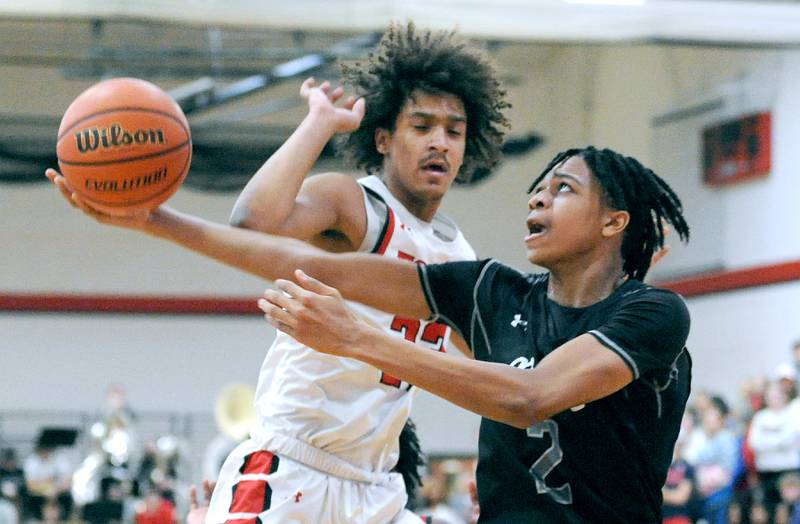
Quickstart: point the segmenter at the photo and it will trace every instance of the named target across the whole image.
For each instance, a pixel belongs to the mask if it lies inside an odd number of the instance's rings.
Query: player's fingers
[[[190,509],[193,510],[197,509],[199,507],[198,503],[196,486],[194,484],[190,486],[189,496],[190,500]]]
[[[211,498],[215,487],[216,482],[212,482],[207,479],[206,478],[203,482],[204,493],[206,501],[210,501]]]
[[[365,99],[362,97],[356,100],[353,105],[352,110],[358,117],[359,119],[363,119],[365,112]]]
[[[263,300],[281,309],[288,310],[295,307],[293,296],[288,296],[284,293],[273,289],[267,289],[263,295]]]
[[[310,90],[316,85],[314,77],[309,77],[301,83],[300,91],[300,95],[305,98],[307,98]]]
[[[285,326],[289,328],[294,328],[297,322],[294,316],[289,312],[284,309],[274,305],[265,300],[264,303],[259,302],[258,306],[264,313],[265,318],[270,324],[279,329],[286,331]]]
[[[651,262],[651,266],[654,266],[659,263],[662,259],[668,255],[672,248],[672,245],[665,245],[652,256]]]
[[[281,279],[275,280],[275,285],[282,291],[286,293],[291,297],[296,300],[304,303],[306,299],[310,298],[310,293],[304,288],[292,281]]]
[[[350,94],[345,100],[342,107],[346,109],[350,110],[352,109],[354,104],[357,99],[358,98]]]
[[[75,207],[76,207],[86,214],[98,220],[106,216],[93,208],[76,193],[73,192],[71,195],[71,201]]]
[[[270,313],[265,313],[264,317],[267,322],[276,329],[290,335],[290,336],[294,336],[294,329],[290,325],[283,322],[277,319]]]
[[[330,82],[326,80],[319,86],[320,90],[324,92],[327,95],[331,87],[331,86]]]
[[[72,188],[69,184],[64,177],[54,170],[46,170],[46,175],[54,184],[59,190],[64,197],[74,206],[74,204],[72,200],[72,196],[74,193]]]
[[[301,286],[307,290],[317,294],[329,296],[339,296],[339,293],[337,289],[327,285],[320,281],[310,276],[300,269],[296,269],[295,272],[295,276]]]
[[[329,97],[332,102],[335,103],[344,95],[344,88],[341,86],[337,86],[329,95]]]

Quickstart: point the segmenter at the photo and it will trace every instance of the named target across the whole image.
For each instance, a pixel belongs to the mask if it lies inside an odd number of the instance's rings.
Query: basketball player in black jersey
[[[684,241],[689,233],[678,198],[664,181],[633,158],[591,147],[562,152],[532,184],[525,243],[530,261],[549,270],[547,274],[523,274],[492,259],[415,268],[363,258],[321,260],[309,254],[295,259],[312,274],[341,288],[343,293],[374,305],[413,316],[438,318],[456,328],[470,344],[477,362],[424,352],[402,343],[389,343],[383,335],[344,310],[337,291],[299,271],[294,282],[278,281],[283,292],[267,291],[261,305],[271,323],[321,351],[360,359],[482,415],[477,479],[482,523],[660,523],[661,492],[690,387],[691,360],[684,346],[690,328],[688,311],[680,296],[642,283],[654,254],[663,244],[663,221],[669,222]],[[381,279],[380,294],[352,284],[347,272],[359,273],[362,282]]]
[[[687,307],[678,295],[643,283],[654,253],[664,244],[664,221],[685,241],[690,233],[678,198],[665,182],[634,159],[607,149],[588,148],[568,150],[556,156],[531,186],[525,241],[529,261],[548,270],[547,274],[526,275],[492,260],[425,266],[398,259],[355,253],[328,253],[301,241],[216,224],[176,212],[151,212],[145,221],[101,216],[70,191],[58,177],[56,183],[79,209],[103,222],[142,231],[276,282],[278,290],[267,290],[259,303],[271,323],[302,343],[323,352],[358,359],[483,416],[478,471],[478,491],[483,523],[660,523],[661,492],[690,387],[691,360],[684,346],[690,328]],[[451,324],[469,342],[475,360],[456,358],[395,339],[349,312],[341,296],[411,318],[435,318]]]

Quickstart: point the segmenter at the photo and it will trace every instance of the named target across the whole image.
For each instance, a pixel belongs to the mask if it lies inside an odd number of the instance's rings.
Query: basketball
[[[57,155],[61,172],[76,192],[93,207],[108,214],[121,215],[140,209],[153,209],[165,201],[176,192],[188,173],[191,159],[192,145],[188,122],[180,107],[168,94],[154,84],[136,78],[115,78],[98,83],[81,93],[69,106],[62,118],[58,132]]]

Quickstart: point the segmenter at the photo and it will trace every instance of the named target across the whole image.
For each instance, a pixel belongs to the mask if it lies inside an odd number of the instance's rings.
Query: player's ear
[[[388,153],[391,135],[390,131],[384,128],[377,127],[375,131],[375,142],[377,151],[381,154],[384,155]]]
[[[630,221],[630,216],[629,212],[622,210],[607,210],[602,232],[603,236],[609,238],[622,233],[627,227]]]

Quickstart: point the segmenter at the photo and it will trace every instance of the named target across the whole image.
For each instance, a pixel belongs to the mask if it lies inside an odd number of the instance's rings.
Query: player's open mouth
[[[426,171],[432,173],[441,175],[447,173],[449,169],[445,161],[431,161],[423,164],[422,168]]]
[[[547,232],[547,227],[541,223],[532,221],[528,221],[527,224],[528,230],[528,234],[526,238],[527,239],[533,238],[542,235]]]

